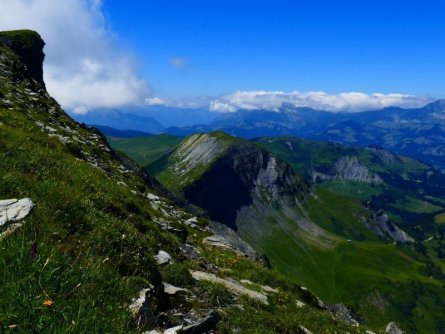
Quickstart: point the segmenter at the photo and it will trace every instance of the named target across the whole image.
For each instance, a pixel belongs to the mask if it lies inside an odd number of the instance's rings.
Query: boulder
[[[23,224],[21,221],[28,215],[34,206],[33,202],[29,198],[25,198],[20,200],[15,199],[1,200],[0,203],[0,240],[6,237],[22,226]]]
[[[168,264],[173,263],[173,260],[171,256],[166,252],[162,250],[159,250],[158,254],[154,256],[155,259],[159,265]]]
[[[21,220],[27,216],[30,212],[34,205],[31,199],[27,198],[24,198],[19,200],[15,199],[0,200],[0,227],[5,225],[10,222],[17,222]]]

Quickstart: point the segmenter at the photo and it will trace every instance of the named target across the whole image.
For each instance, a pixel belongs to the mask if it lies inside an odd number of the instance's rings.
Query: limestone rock
[[[189,219],[187,219],[184,223],[184,224],[193,228],[197,228],[199,226],[197,225],[198,221],[197,217],[195,217],[197,216],[193,217]]]
[[[154,256],[155,259],[159,265],[168,264],[173,263],[173,260],[171,256],[166,252],[162,250],[159,250],[158,254]]]
[[[303,326],[300,326],[301,331],[305,334],[312,334],[312,332]]]
[[[5,225],[9,222],[17,222],[21,220],[26,217],[34,206],[33,202],[28,198],[24,198],[19,200],[15,199],[0,200],[0,227]]]
[[[0,203],[0,240],[6,237],[22,226],[24,224],[20,221],[28,215],[34,206],[33,202],[29,198],[25,198],[20,200],[15,199],[1,200]]]
[[[189,292],[189,290],[182,288],[177,287],[165,282],[163,282],[164,290],[165,293],[169,295],[175,295],[179,293],[185,293]]]
[[[405,333],[399,326],[396,322],[391,322],[386,326],[385,333],[390,334],[405,334]]]
[[[390,237],[394,240],[403,243],[413,243],[415,240],[404,231],[397,226],[397,225],[393,223],[389,217],[384,211],[381,210],[376,213],[374,218],[377,224],[377,228],[376,232],[380,235],[386,235]]]
[[[303,308],[306,304],[298,300],[296,300],[296,306],[299,308]]]
[[[150,309],[150,304],[153,294],[153,287],[150,287],[143,289],[139,292],[139,296],[133,299],[131,304],[129,307],[130,312],[133,314],[136,319],[136,323],[138,327],[142,327],[148,324],[155,324],[155,319],[154,315]]]
[[[226,287],[227,290],[236,295],[245,295],[253,299],[266,305],[268,305],[268,300],[267,296],[263,294],[246,288],[237,282],[226,280],[228,279],[223,279],[211,274],[199,271],[190,272],[194,278],[199,281],[207,281],[213,283],[221,284]]]
[[[178,334],[183,332],[181,331],[183,327],[183,325],[178,325],[180,326],[177,326],[170,328],[165,331],[164,330],[164,334]]]

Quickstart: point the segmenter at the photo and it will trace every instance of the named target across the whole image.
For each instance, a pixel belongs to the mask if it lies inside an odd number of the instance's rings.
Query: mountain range
[[[193,112],[187,109],[187,114],[191,120],[187,126],[152,127],[149,120],[145,126],[143,119],[138,120],[138,125],[133,125],[124,121],[119,121],[119,130],[124,128],[155,133],[161,132],[178,136],[186,136],[193,133],[220,130],[237,137],[249,139],[265,136],[278,136],[291,135],[302,138],[330,141],[343,144],[363,147],[370,145],[379,146],[397,153],[415,158],[430,164],[441,170],[445,170],[445,100],[439,100],[421,108],[405,109],[397,107],[389,107],[384,109],[352,113],[340,112],[336,113],[304,107],[296,107],[291,104],[285,103],[277,110],[241,110],[231,113],[224,113],[206,123],[200,122],[202,117],[197,118],[193,123]],[[96,119],[93,113],[86,118],[76,115],[76,119],[87,123],[113,126],[110,120],[105,120]],[[132,119],[131,114],[121,114],[121,117]],[[177,114],[177,109],[172,117]]]

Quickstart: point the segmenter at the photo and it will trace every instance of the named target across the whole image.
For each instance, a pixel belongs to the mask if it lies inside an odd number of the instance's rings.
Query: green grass
[[[380,185],[376,185],[362,182],[347,180],[330,180],[320,183],[320,187],[326,188],[332,191],[341,195],[346,196],[362,201],[366,201],[371,199],[375,196],[379,196],[385,191],[385,187]]]
[[[148,137],[124,138],[115,138],[109,137],[108,142],[115,150],[123,152],[135,161],[142,167],[146,166],[157,160],[163,155],[167,153],[175,147],[181,140],[174,136],[162,134]]]
[[[324,249],[303,241],[294,235],[282,229],[275,228],[272,232],[259,240],[259,235],[250,235],[250,240],[255,239],[257,247],[268,256],[274,266],[307,287],[326,302],[333,303],[341,302],[358,311],[372,328],[382,328],[387,323],[395,319],[413,332],[420,333],[439,332],[441,319],[439,315],[443,306],[443,282],[423,276],[419,273],[422,263],[415,258],[409,249],[391,244],[383,244],[375,242],[341,241],[333,248]],[[383,306],[373,300],[376,293],[382,296]],[[436,305],[431,313],[430,305]]]
[[[410,212],[419,213],[434,213],[443,210],[443,208],[432,204],[428,202],[424,201],[408,196],[407,196],[402,199],[397,200],[392,206],[398,209],[402,210],[406,210]]]
[[[435,216],[435,223],[438,224],[445,224],[445,213],[442,213]]]

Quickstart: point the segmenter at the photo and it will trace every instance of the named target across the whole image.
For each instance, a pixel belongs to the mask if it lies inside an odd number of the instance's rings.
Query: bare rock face
[[[44,56],[43,49],[45,44],[39,34],[33,31],[27,30],[19,30],[0,33],[0,43],[2,43],[15,52],[21,59],[26,66],[26,69],[31,76],[44,87],[45,85],[43,79],[43,64]]]
[[[375,214],[376,227],[370,227],[378,234],[384,236],[386,235],[390,237],[394,240],[403,243],[411,243],[415,241],[414,239],[396,225],[392,223],[388,215],[382,211],[380,211]]]
[[[382,182],[380,176],[372,172],[368,167],[364,165],[354,156],[344,156],[337,160],[334,165],[332,169],[328,174],[324,174],[314,171],[313,174],[313,180],[321,179],[322,180],[338,179],[343,180],[357,181],[367,183],[371,183],[378,184]]]

